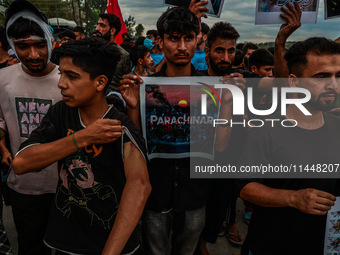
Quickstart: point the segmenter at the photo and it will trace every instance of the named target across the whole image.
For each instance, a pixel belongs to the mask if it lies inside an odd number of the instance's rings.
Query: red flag
[[[115,40],[115,41],[117,44],[121,44],[123,42],[122,35],[124,33],[128,33],[128,32],[125,25],[121,12],[118,2],[118,0],[108,0],[107,9],[107,13],[109,13],[114,14],[120,18],[121,24],[121,29],[118,35],[116,35]]]

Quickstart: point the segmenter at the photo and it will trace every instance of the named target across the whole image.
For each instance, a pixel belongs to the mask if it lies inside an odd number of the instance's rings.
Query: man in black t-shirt
[[[190,179],[190,159],[188,158],[174,159],[156,158],[151,160],[149,167],[150,180],[153,190],[148,201],[147,208],[144,213],[143,222],[144,238],[144,246],[146,254],[152,254],[157,255],[168,254],[168,244],[171,239],[172,243],[171,249],[173,254],[193,254],[205,221],[205,180],[199,179]],[[152,76],[163,77],[194,76],[199,75],[191,63],[191,59],[195,52],[197,40],[197,36],[199,32],[199,21],[195,14],[186,8],[182,7],[175,7],[167,11],[158,19],[157,26],[159,34],[159,46],[163,51],[166,59],[166,63],[159,72]],[[140,76],[126,75],[121,82],[122,94],[128,105],[128,116],[133,120],[135,124],[139,125],[139,99],[133,96],[139,93],[139,88],[135,81],[140,82]],[[198,2],[196,6],[201,6]]]
[[[134,124],[123,114],[114,107],[106,103],[105,96],[105,90],[111,79],[121,54],[114,46],[108,45],[99,37],[69,42],[56,49],[55,54],[60,60],[59,68],[61,76],[58,86],[64,99],[51,107],[40,125],[22,145],[13,162],[13,169],[16,174],[23,174],[39,170],[58,160],[59,174],[59,182],[44,240],[47,245],[63,252],[75,254],[134,254],[139,252],[139,238],[135,228],[139,220],[151,188],[149,182],[145,158],[145,146],[142,138]]]
[[[266,165],[279,166],[295,165],[332,164],[339,162],[340,139],[338,132],[340,125],[340,120],[323,112],[333,108],[339,93],[339,84],[335,78],[340,78],[340,45],[324,38],[310,38],[291,47],[285,56],[290,74],[289,79],[289,87],[298,87],[308,89],[311,94],[311,99],[303,105],[312,115],[304,115],[296,105],[288,105],[285,118],[297,120],[297,126],[288,128],[278,125],[253,129],[241,158],[240,164],[252,166]],[[340,196],[339,179],[256,179],[242,184],[240,193],[240,197],[255,204],[253,213],[242,254],[323,254],[326,219],[325,215],[334,204],[336,196]]]

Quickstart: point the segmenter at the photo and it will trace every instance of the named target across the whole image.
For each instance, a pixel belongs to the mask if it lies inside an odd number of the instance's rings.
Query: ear
[[[143,58],[139,58],[137,62],[138,62],[139,65],[142,65],[143,63]]]
[[[256,73],[257,69],[257,68],[254,64],[251,68],[251,72],[252,72]]]
[[[100,92],[104,90],[106,85],[108,82],[108,78],[104,75],[100,75],[95,78],[95,83],[96,89],[99,93]]]
[[[203,40],[206,41],[207,39],[207,34],[204,34],[203,36]]]
[[[115,28],[111,28],[110,31],[110,35],[114,37],[116,36],[116,29]]]
[[[162,39],[159,35],[157,38],[157,43],[160,49],[163,49],[164,47],[164,42],[163,37]]]
[[[290,74],[288,80],[289,86],[292,87],[299,87],[299,80],[297,76],[293,74]]]
[[[209,56],[210,52],[210,48],[206,47],[205,50],[206,56]]]
[[[2,48],[2,43],[0,41],[0,48]]]

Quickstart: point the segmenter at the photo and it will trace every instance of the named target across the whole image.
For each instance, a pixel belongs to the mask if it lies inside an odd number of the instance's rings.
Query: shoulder
[[[21,68],[21,64],[17,64],[10,66],[0,69],[0,78],[1,76],[0,84],[6,83],[7,82],[13,80],[13,78],[18,76],[19,70],[20,72],[19,68]]]
[[[340,117],[334,115],[326,112],[323,113],[325,123],[328,127],[332,127],[338,130],[340,129]]]

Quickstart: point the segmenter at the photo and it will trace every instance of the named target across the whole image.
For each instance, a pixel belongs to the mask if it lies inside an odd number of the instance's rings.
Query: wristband
[[[78,146],[75,139],[74,134],[75,132],[72,133],[73,141],[78,150],[81,150]]]

